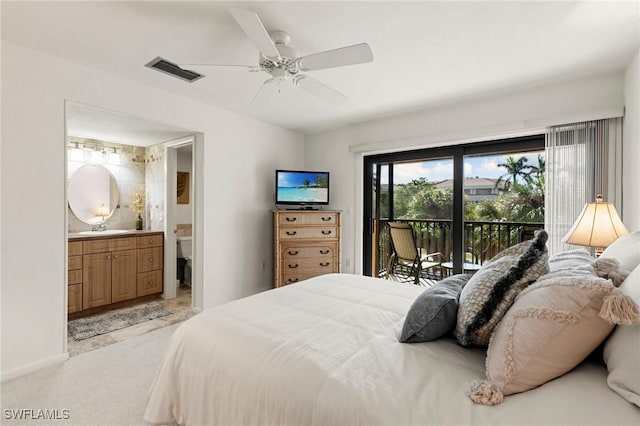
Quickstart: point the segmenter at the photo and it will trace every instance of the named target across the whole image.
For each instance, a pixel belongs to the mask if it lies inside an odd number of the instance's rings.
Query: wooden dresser
[[[273,212],[274,234],[274,287],[279,287],[324,274],[340,272],[341,240],[341,211],[331,211],[279,210]]]
[[[144,231],[129,231],[121,234],[98,236],[83,236],[79,234],[70,234],[68,242],[68,314],[83,313],[95,308],[103,307],[149,295],[163,292],[164,233],[160,232]]]

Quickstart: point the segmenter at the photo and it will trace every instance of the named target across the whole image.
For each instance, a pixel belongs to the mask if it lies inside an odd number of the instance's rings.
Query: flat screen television
[[[285,170],[276,170],[275,175],[276,186],[275,203],[283,205],[296,205],[300,206],[329,205],[329,172]]]

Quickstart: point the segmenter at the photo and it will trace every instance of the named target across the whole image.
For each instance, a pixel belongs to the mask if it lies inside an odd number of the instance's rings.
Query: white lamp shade
[[[619,237],[628,233],[617,212],[613,204],[608,202],[603,202],[601,197],[598,197],[594,203],[587,203],[576,221],[562,241],[568,244],[602,248],[608,246]]]

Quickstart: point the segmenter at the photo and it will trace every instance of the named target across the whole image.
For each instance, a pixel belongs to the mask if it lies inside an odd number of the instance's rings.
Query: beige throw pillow
[[[529,390],[570,371],[583,360],[604,340],[614,327],[613,321],[628,321],[630,317],[637,318],[637,306],[617,290],[610,281],[584,269],[575,269],[549,273],[521,292],[513,305],[496,328],[488,348],[486,364],[487,380],[474,382],[468,394],[474,402],[489,405],[500,403],[504,396]]]

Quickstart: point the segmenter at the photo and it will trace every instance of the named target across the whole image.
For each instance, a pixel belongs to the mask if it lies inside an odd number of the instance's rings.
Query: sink
[[[93,236],[101,236],[119,234],[129,232],[125,230],[105,230],[103,231],[85,231],[77,233],[80,235]]]

